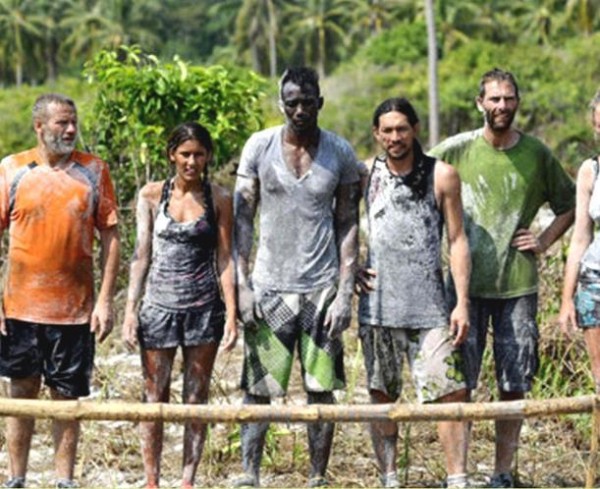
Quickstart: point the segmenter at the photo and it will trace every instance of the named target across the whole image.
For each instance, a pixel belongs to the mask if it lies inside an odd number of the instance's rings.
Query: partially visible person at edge
[[[429,153],[450,163],[458,170],[461,180],[466,229],[472,258],[472,273],[469,290],[470,304],[470,328],[468,338],[462,346],[468,389],[476,389],[490,323],[493,333],[493,346],[497,383],[500,401],[520,400],[530,391],[538,366],[538,328],[536,322],[538,282],[536,256],[546,251],[571,225],[574,215],[574,184],[548,148],[539,140],[516,129],[512,124],[520,103],[518,84],[511,73],[496,68],[484,74],[480,82],[476,106],[485,118],[483,128],[453,136],[432,149]],[[523,420],[496,420],[496,445],[495,468],[490,480],[490,487],[514,487],[512,467]],[[530,227],[539,209],[547,202],[556,216],[538,236]]]
[[[404,98],[390,98],[381,103],[374,112],[372,132],[384,152],[371,161],[364,195],[368,230],[368,252],[366,265],[357,272],[357,287],[361,290],[359,308],[360,337],[362,342],[370,395],[372,403],[393,403],[401,396],[403,359],[406,354],[420,402],[463,402],[468,399],[459,345],[465,340],[468,330],[468,288],[470,264],[467,240],[463,227],[459,177],[457,171],[445,162],[424,155],[417,137],[419,132],[419,119],[412,105]],[[468,424],[460,421],[438,422],[438,432],[445,456],[448,487],[467,487],[466,461],[468,440]],[[381,487],[400,487],[396,469],[398,427],[395,422],[373,422],[371,426],[371,437],[381,476]],[[450,265],[458,299],[454,310],[449,314],[445,295],[441,261],[442,229],[445,224],[447,233]]]
[[[348,142],[331,132],[318,127],[318,115],[323,105],[317,73],[311,68],[293,68],[286,70],[280,81],[280,107],[286,119],[285,124],[256,133],[247,141],[241,156],[234,196],[236,264],[239,310],[244,326],[245,354],[242,381],[245,404],[269,404],[271,398],[286,395],[292,365],[294,349],[297,345],[308,404],[334,404],[333,390],[344,388],[342,332],[349,327],[357,249],[358,170],[356,157]],[[308,424],[308,440],[310,460],[309,487],[327,486],[326,472],[333,440],[334,424],[329,421]],[[244,474],[233,482],[235,486],[260,486],[259,471],[268,423],[242,424],[242,458]],[[251,281],[249,274],[249,262],[254,236],[254,218],[260,202],[260,212],[258,248]]]
[[[177,348],[181,346],[183,355],[183,402],[189,404],[207,403],[212,371],[220,341],[224,338],[224,351],[232,350],[237,340],[234,270],[231,252],[233,211],[231,195],[222,187],[209,181],[208,169],[213,153],[213,143],[207,130],[196,122],[187,122],[175,127],[169,138],[166,151],[167,157],[174,170],[174,176],[166,180],[148,183],[140,190],[137,202],[137,235],[135,251],[131,264],[129,289],[123,325],[123,339],[129,347],[140,346],[144,382],[144,401],[168,403],[173,363]],[[163,445],[163,421],[140,423],[143,459],[147,488],[159,487],[161,454]],[[196,421],[187,421],[184,428],[182,475],[181,488],[193,487],[206,436],[206,424]]]
[[[57,94],[44,94],[36,100],[32,111],[33,127],[38,140],[35,148],[4,158],[0,166],[0,231],[9,231],[6,276],[0,320],[0,375],[10,377],[10,398],[38,398],[43,378],[53,400],[70,400],[89,395],[93,364],[95,339],[102,342],[113,328],[113,299],[119,259],[119,237],[117,227],[117,206],[107,164],[95,156],[75,150],[78,134],[76,105],[70,98]],[[10,477],[3,487],[25,487],[28,458],[34,426],[34,419],[8,417],[6,422]],[[53,427],[55,457],[56,487],[78,487],[74,479],[74,466],[80,429],[79,420],[54,420]],[[95,229],[99,233],[101,252],[101,284],[94,304],[93,246]]]
[[[578,327],[582,329],[591,362],[591,366],[596,393],[600,393],[600,239],[594,235],[596,223],[600,222],[600,184],[598,184],[598,176],[600,172],[600,156],[597,155],[584,161],[579,169],[577,178],[576,217],[566,265],[559,321],[560,329],[570,337]],[[598,91],[590,103],[591,119],[596,138],[600,137],[600,91]]]

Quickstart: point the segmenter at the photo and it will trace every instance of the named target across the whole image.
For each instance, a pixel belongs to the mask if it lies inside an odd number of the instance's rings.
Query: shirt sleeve
[[[258,155],[261,146],[258,134],[253,134],[247,141],[242,150],[239,164],[237,170],[237,175],[252,178],[258,178]]]
[[[553,212],[557,215],[559,215],[569,211],[575,207],[575,201],[576,195],[575,184],[573,180],[567,173],[559,162],[556,157],[550,154],[548,164],[547,179],[546,198]]]
[[[360,177],[359,173],[360,163],[355,154],[352,148],[348,142],[340,138],[341,143],[340,146],[341,159],[342,163],[341,167],[342,171],[340,178],[340,185],[355,183],[359,181]]]
[[[96,227],[100,230],[106,229],[115,225],[118,223],[118,208],[114,188],[109,172],[108,165],[104,162],[100,162],[100,178],[98,183],[99,189],[99,195],[98,206],[96,214]]]

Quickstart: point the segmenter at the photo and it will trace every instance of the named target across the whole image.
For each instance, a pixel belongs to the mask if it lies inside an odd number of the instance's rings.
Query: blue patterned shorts
[[[591,328],[600,327],[600,270],[591,269],[582,264],[580,272],[577,289],[574,300],[576,309],[578,326],[582,328]]]

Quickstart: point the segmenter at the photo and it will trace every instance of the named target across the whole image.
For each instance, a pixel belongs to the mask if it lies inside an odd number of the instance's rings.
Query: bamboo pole
[[[597,396],[593,405],[592,424],[590,451],[590,455],[586,475],[586,488],[593,488],[595,483],[597,473],[598,453],[600,429],[600,410],[599,399]]]
[[[267,421],[276,422],[320,422],[324,421],[349,422],[393,421],[397,422],[410,421],[513,419],[592,412],[599,399],[593,395],[579,397],[538,400],[524,400],[504,402],[427,404],[402,404],[304,405],[300,406],[280,405],[202,405],[147,403],[134,403],[114,401],[101,402],[80,400],[68,401],[13,399],[0,399],[0,416],[30,417],[52,419],[151,421],[160,420],[175,422],[184,422],[192,419],[209,423],[230,423]]]

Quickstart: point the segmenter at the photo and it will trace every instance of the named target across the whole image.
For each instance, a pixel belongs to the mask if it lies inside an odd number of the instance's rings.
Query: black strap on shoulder
[[[204,186],[203,191],[205,201],[206,215],[207,218],[211,223],[216,225],[216,212],[214,206],[212,195],[212,187],[210,182],[207,177],[203,179]]]
[[[166,179],[163,184],[163,185],[161,193],[160,204],[164,202],[168,202],[169,197],[171,192],[172,183],[172,179]]]

